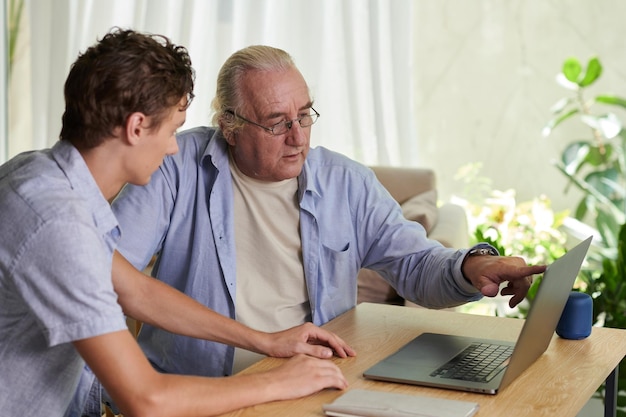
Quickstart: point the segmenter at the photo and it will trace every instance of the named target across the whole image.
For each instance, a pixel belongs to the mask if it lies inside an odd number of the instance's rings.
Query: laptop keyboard
[[[436,377],[456,379],[467,381],[482,382],[487,382],[494,378],[508,363],[508,359],[511,355],[514,347],[495,344],[473,343],[451,360],[430,374],[431,376]]]

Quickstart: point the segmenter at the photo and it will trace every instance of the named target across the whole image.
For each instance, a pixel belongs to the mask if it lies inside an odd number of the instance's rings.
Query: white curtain
[[[58,139],[63,108],[63,84],[70,66],[78,54],[115,26],[162,34],[187,47],[197,73],[196,98],[188,112],[186,127],[210,124],[210,103],[213,97],[217,73],[224,60],[234,51],[251,44],[267,44],[284,49],[292,55],[310,86],[315,105],[321,116],[312,133],[312,146],[325,146],[367,164],[403,165],[415,160],[416,146],[412,92],[412,0],[239,0],[26,0],[29,20],[27,34],[30,64],[20,79],[29,81],[30,86],[24,86],[11,93],[11,106],[21,110],[12,119],[12,126],[23,126],[10,139],[10,156],[18,151],[48,147]]]

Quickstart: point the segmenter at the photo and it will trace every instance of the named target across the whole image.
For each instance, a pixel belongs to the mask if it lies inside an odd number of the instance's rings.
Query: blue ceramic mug
[[[593,303],[592,299],[588,294],[572,291],[569,296],[556,329],[556,333],[561,337],[566,339],[579,340],[588,337],[591,333],[593,317]]]

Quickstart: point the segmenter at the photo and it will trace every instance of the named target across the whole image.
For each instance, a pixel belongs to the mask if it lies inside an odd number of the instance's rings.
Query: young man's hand
[[[262,344],[259,348],[261,353],[274,357],[289,357],[299,354],[304,354],[318,358],[328,359],[335,355],[342,358],[350,356],[356,356],[356,352],[349,346],[338,336],[311,323],[304,323],[304,324],[283,331],[272,333],[265,333],[262,339]]]
[[[277,400],[282,400],[293,399],[309,395],[328,388],[340,389],[341,390],[347,388],[348,383],[343,374],[336,364],[331,361],[322,360],[305,355],[299,354],[289,359],[281,365],[263,373],[257,374],[244,375],[243,377],[249,376],[253,377],[257,376],[262,377],[270,376],[265,385],[272,394],[278,397]],[[257,389],[264,384],[256,384]],[[238,378],[241,376],[238,375],[232,378]]]

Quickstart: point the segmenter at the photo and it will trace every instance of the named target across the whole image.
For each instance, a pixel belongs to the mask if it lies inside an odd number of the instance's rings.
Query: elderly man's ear
[[[219,126],[225,139],[229,145],[234,146],[236,139],[236,133],[232,127],[232,122],[235,116],[229,113],[224,113],[219,119]]]

